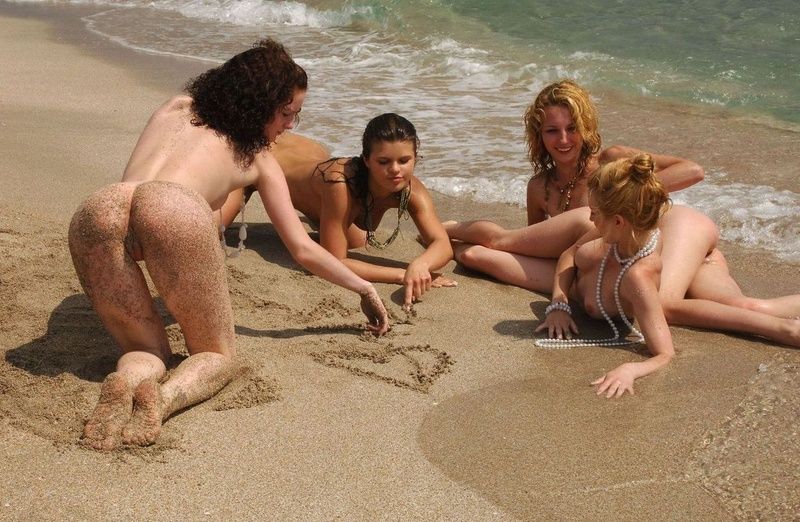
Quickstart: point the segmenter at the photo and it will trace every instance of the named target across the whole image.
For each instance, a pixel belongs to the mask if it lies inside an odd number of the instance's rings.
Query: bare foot
[[[115,449],[120,445],[120,433],[130,418],[132,407],[132,393],[128,385],[126,377],[115,372],[108,375],[102,384],[100,396],[98,403],[85,425],[80,443],[95,450],[108,451]]]
[[[141,382],[136,388],[133,394],[133,413],[129,421],[122,431],[122,441],[127,445],[147,446],[153,444],[160,433],[162,422],[162,398],[159,384],[154,379],[148,379]]]

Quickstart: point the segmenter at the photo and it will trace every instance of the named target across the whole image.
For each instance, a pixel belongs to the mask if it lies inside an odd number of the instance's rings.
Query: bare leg
[[[133,415],[123,431],[123,440],[127,443],[141,445],[152,444],[160,431],[162,421],[176,411],[188,407],[213,395],[232,379],[232,360],[235,354],[232,312],[223,258],[218,243],[210,209],[206,202],[195,192],[174,184],[153,182],[139,186],[131,206],[131,228],[140,240],[142,255],[155,286],[173,316],[181,327],[190,355],[160,388],[156,379],[146,379],[137,384],[133,397]]]
[[[519,229],[507,230],[489,221],[449,222],[443,223],[451,239],[479,245],[496,250],[540,258],[557,258],[568,248],[587,232],[595,228],[589,219],[589,210],[587,206],[569,211],[535,224]]]
[[[490,249],[482,246],[454,242],[453,247],[456,260],[469,268],[489,275],[500,281],[531,290],[548,294],[552,292],[555,268],[555,260],[531,257]]]
[[[183,361],[164,385],[159,385],[153,378],[142,381],[137,387],[133,396],[134,413],[122,432],[123,443],[143,446],[153,444],[158,436],[163,422],[174,413],[210,398],[230,382],[234,375],[235,366],[231,358],[217,353],[206,352],[196,354]]]
[[[800,321],[780,318],[736,304],[744,304],[747,299],[730,275],[724,258],[716,248],[718,233],[716,226],[703,214],[685,207],[675,207],[663,218],[661,227],[663,240],[661,298],[668,324],[738,332],[760,336],[791,346],[800,346]]]
[[[82,438],[86,446],[108,451],[119,445],[120,432],[131,413],[131,398],[133,389],[142,379],[163,377],[165,367],[162,361],[169,355],[169,347],[163,325],[154,305],[142,273],[125,246],[128,230],[130,202],[136,185],[128,183],[118,183],[102,189],[91,196],[77,211],[71,222],[69,232],[69,246],[79,280],[103,323],[124,353],[118,363],[117,370],[104,381],[98,405],[88,420]]]
[[[688,297],[699,299],[705,299],[756,312],[784,318],[792,318],[800,316],[800,294],[765,299],[746,296],[732,277],[729,270],[728,265],[721,251],[714,249],[701,266],[698,271],[688,290]]]

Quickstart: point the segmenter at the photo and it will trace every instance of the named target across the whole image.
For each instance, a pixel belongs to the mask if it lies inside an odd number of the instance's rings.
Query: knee
[[[661,300],[661,305],[665,319],[668,324],[672,324],[676,322],[677,318],[677,304],[676,300],[668,298],[662,297]]]
[[[454,257],[457,262],[469,267],[472,267],[478,262],[480,250],[484,248],[478,245],[458,245],[453,248]]]
[[[760,299],[743,296],[739,296],[728,300],[725,304],[746,310],[761,313],[770,314],[771,310],[770,306],[762,300]]]

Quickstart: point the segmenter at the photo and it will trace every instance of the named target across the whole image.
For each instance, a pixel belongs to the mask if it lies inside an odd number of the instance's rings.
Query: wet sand
[[[214,519],[347,520],[399,519],[486,520],[539,519],[792,519],[800,512],[800,393],[800,351],[749,338],[673,327],[678,355],[668,369],[636,382],[636,395],[612,402],[595,397],[588,382],[610,367],[645,356],[633,349],[541,350],[531,339],[547,297],[496,283],[451,264],[444,271],[460,281],[458,288],[434,290],[408,316],[401,311],[402,292],[394,285],[376,285],[394,316],[392,332],[377,340],[363,334],[357,296],[306,273],[292,261],[256,201],[248,207],[248,250],[228,263],[239,354],[248,369],[217,397],[168,419],[155,446],[104,454],[78,446],[78,436],[116,359],[112,343],[79,287],[66,246],[66,226],[73,210],[95,188],[118,179],[140,131],[153,109],[207,64],[143,55],[113,46],[84,31],[78,18],[35,7],[0,4],[0,63],[4,64],[0,104],[0,445],[0,520]],[[765,254],[725,244],[734,273],[746,291],[766,296],[800,291],[797,265],[782,264]],[[439,214],[446,219],[487,217],[508,225],[521,225],[525,214],[513,206],[480,204],[437,195]],[[420,251],[413,230],[405,223],[402,236],[384,255],[405,261]],[[705,160],[712,155],[685,137],[670,143],[676,153]],[[178,356],[185,351],[180,330],[163,310],[171,343]],[[611,117],[612,135],[625,137]]]

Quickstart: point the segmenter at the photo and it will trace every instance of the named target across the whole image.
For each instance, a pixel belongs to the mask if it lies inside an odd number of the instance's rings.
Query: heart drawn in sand
[[[409,388],[423,393],[427,392],[439,376],[448,371],[453,362],[447,353],[432,348],[428,345],[418,345],[414,346],[378,348],[348,348],[311,354],[312,358],[319,363],[330,367],[343,368],[357,375],[373,378],[401,387]]]

